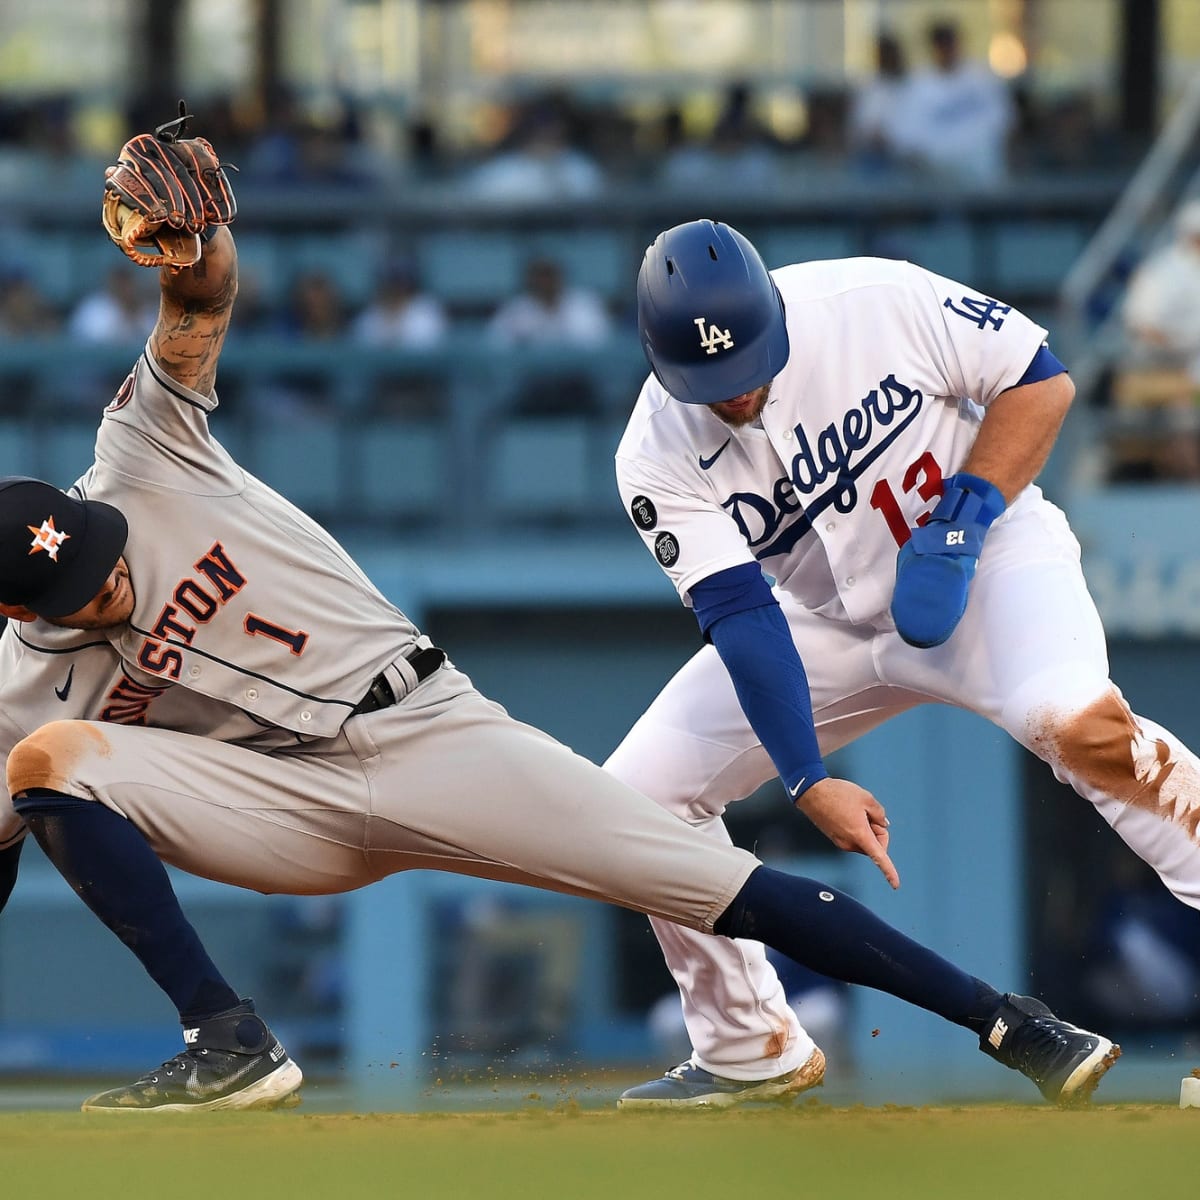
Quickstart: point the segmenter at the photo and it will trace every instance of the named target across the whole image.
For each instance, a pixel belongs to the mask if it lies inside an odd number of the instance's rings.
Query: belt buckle
[[[368,691],[375,701],[377,709],[387,708],[396,703],[396,696],[390,684],[385,675],[381,673],[372,682]]]
[[[446,653],[437,646],[415,646],[403,656],[412,667],[416,676],[416,684],[422,683],[446,662]]]

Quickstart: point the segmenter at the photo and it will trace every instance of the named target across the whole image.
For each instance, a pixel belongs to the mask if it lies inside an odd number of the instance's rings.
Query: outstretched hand
[[[900,886],[899,875],[887,852],[889,841],[888,821],[883,807],[869,791],[848,780],[827,778],[815,784],[801,795],[795,804],[838,849],[860,853],[871,859],[894,889]]]

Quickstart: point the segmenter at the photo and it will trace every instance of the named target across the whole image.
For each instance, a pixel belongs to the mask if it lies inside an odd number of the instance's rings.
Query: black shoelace
[[[1026,1019],[1017,1034],[1013,1055],[1014,1066],[1039,1082],[1044,1079],[1044,1074],[1034,1070],[1035,1066],[1047,1067],[1054,1065],[1046,1060],[1067,1048],[1070,1040],[1059,1026],[1035,1017]]]

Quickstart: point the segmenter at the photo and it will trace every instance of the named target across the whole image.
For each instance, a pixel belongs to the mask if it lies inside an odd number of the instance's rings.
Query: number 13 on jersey
[[[904,494],[915,492],[923,500],[935,504],[944,492],[943,472],[931,452],[926,451],[905,470],[901,482],[901,489]],[[881,513],[898,547],[904,545],[911,537],[911,525],[904,515],[891,482],[882,478],[871,491],[870,506]],[[915,525],[924,525],[932,511],[932,506],[916,518]]]

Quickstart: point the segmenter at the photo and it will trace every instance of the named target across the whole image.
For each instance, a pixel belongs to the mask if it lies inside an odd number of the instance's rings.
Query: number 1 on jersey
[[[289,630],[252,614],[248,614],[244,621],[244,629],[251,636],[262,635],[287,646],[293,655],[299,656],[303,652],[309,636],[306,632]]]

